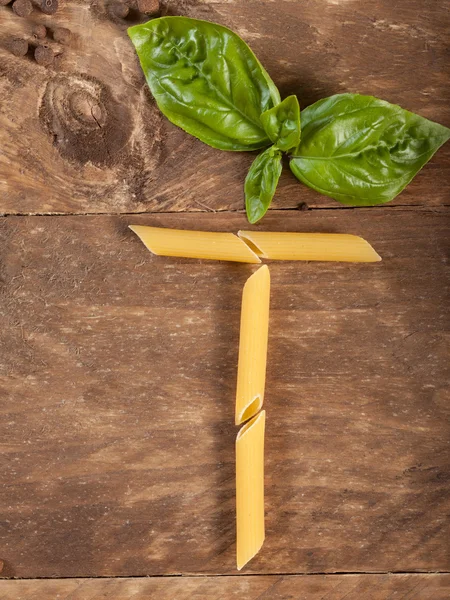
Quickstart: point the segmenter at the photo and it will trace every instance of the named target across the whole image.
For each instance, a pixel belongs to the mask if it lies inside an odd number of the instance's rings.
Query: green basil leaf
[[[160,109],[174,124],[213,147],[224,150],[253,150],[269,145],[270,141],[260,122],[261,114],[279,102],[280,98],[278,90],[254,54],[241,38],[229,29],[214,23],[183,17],[162,17],[128,29],[128,33],[135,47],[148,84]]]
[[[298,146],[300,139],[300,109],[297,97],[292,95],[283,100],[281,103],[266,111],[261,116],[261,122],[267,134],[273,143],[281,150],[287,151]]]
[[[433,155],[450,137],[449,129],[403,109],[397,106],[373,97],[354,94],[340,94],[320,101],[301,111],[302,127],[302,138],[289,165],[294,175],[308,186],[345,204],[372,205],[390,201],[406,186]]]
[[[282,154],[280,150],[273,146],[259,154],[252,164],[246,178],[244,187],[247,217],[250,223],[254,223],[261,219],[267,211],[269,207],[275,192],[282,169],[282,164],[281,162]]]

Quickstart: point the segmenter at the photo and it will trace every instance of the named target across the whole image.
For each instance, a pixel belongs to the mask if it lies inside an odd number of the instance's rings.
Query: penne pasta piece
[[[235,415],[235,424],[239,425],[255,415],[261,408],[263,404],[265,385],[267,354],[270,289],[270,275],[268,267],[265,265],[260,268],[247,280],[243,290],[241,314],[239,351]]]
[[[157,255],[204,259],[232,261],[250,263],[260,263],[260,260],[247,244],[235,235],[231,233],[182,230],[136,225],[129,225],[130,229],[136,234],[150,251]]]
[[[236,512],[237,534],[237,569],[239,570],[258,553],[263,544],[265,537],[264,510],[264,449],[265,411],[261,411],[258,415],[244,425],[238,433],[236,440]]]
[[[347,234],[301,233],[246,231],[239,231],[238,236],[245,241],[259,257],[278,260],[336,261],[349,262],[379,262],[381,258],[367,241],[358,236]]]

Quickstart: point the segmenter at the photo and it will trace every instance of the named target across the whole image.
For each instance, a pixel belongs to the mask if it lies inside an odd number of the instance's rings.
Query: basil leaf
[[[280,101],[279,91],[246,43],[231,30],[214,23],[183,17],[162,17],[128,29],[128,33],[137,51],[148,84],[160,109],[174,124],[213,147],[224,150],[252,150],[268,146],[270,141],[260,122],[260,115]]]
[[[300,109],[297,97],[292,95],[283,100],[281,103],[266,111],[261,116],[261,122],[267,134],[273,143],[281,150],[287,151],[299,145],[300,139]]]
[[[389,103],[373,97],[354,94],[340,94],[320,101],[302,111],[302,138],[290,162],[291,169],[296,177],[310,187],[345,204],[372,205],[390,201],[406,186],[433,155],[450,137],[450,130],[444,127]]]
[[[275,192],[282,169],[282,164],[281,162],[282,154],[280,150],[273,146],[259,154],[252,164],[246,178],[244,187],[247,217],[250,223],[254,223],[261,219],[267,211],[269,207]]]

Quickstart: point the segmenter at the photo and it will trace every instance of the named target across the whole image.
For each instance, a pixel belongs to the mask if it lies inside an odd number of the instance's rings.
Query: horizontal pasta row
[[[183,230],[136,225],[131,225],[130,229],[136,234],[150,251],[155,255],[252,263],[261,263],[261,258],[279,260],[329,261],[351,262],[379,262],[381,258],[369,243],[359,236],[348,234],[239,231],[237,235],[230,233]]]

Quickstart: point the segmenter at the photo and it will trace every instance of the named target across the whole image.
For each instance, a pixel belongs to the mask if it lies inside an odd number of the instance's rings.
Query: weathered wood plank
[[[9,7],[0,7],[0,213],[107,212],[235,210],[243,208],[243,181],[254,156],[247,153],[225,153],[210,148],[169,124],[158,111],[146,88],[125,28],[135,21],[110,19],[105,0],[78,2],[68,0],[52,18],[34,11],[31,21],[18,18]],[[302,3],[289,0],[183,0],[168,2],[164,11],[217,21],[236,30],[250,43],[284,94],[298,93],[302,107],[333,93],[347,91],[374,94],[450,126],[448,60],[446,45],[449,34],[448,9],[445,0],[413,0],[397,3],[386,0],[362,0],[358,2],[311,0]],[[12,35],[30,35],[33,21],[53,26],[68,26],[75,36],[69,47],[50,42],[62,56],[55,68],[38,67],[32,58],[16,58],[6,48]],[[446,146],[397,200],[397,204],[450,204],[450,150]],[[340,206],[302,185],[286,170],[282,177],[273,208],[295,207],[303,203],[313,206]]]
[[[1,555],[5,577],[234,573],[234,398],[241,289],[254,266],[152,257],[125,226],[131,222],[235,231],[246,224],[243,215],[181,215],[121,217],[12,217],[2,219],[0,391],[1,399],[0,439],[3,462],[0,478]],[[377,264],[271,263],[272,298],[266,402],[267,418],[267,541],[247,573],[442,570],[450,569],[448,515],[450,506],[448,366],[448,210],[389,209],[351,211],[273,212],[263,224],[269,229],[352,232],[365,236],[385,259]]]
[[[151,598],[157,600],[187,600],[202,599],[226,600],[241,598],[249,600],[345,600],[391,600],[397,597],[406,600],[448,600],[450,593],[450,574],[388,574],[372,575],[362,574],[356,575],[261,576],[217,577],[138,578],[43,580],[12,580],[0,582],[0,592],[2,600],[91,600],[101,598],[112,600],[147,600]]]

